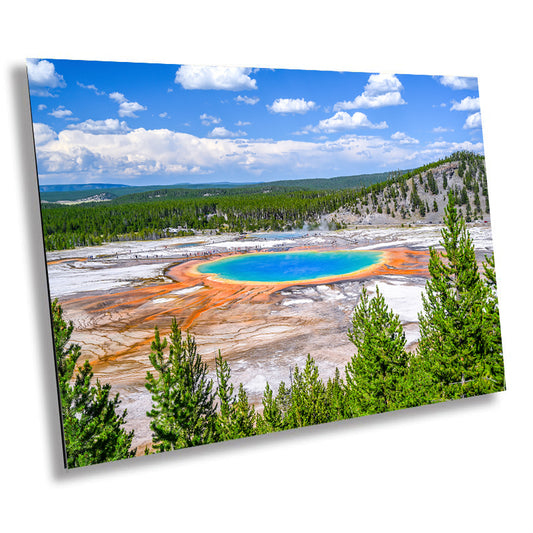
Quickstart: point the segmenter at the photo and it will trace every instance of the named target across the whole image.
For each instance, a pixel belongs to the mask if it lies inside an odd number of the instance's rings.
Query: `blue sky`
[[[40,184],[105,182],[138,185],[232,181],[241,183],[300,178],[329,177],[411,168],[461,149],[483,153],[483,147],[477,79],[462,77],[267,69],[100,62],[50,59],[29,59],[27,64]]]

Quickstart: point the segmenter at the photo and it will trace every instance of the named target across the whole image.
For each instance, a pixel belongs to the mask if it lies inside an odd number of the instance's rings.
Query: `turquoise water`
[[[381,260],[383,252],[371,251],[350,251],[342,250],[325,252],[307,251],[279,252],[246,254],[228,257],[205,263],[198,267],[198,272],[215,274],[221,278],[234,281],[269,282],[306,281],[349,274],[376,264]]]

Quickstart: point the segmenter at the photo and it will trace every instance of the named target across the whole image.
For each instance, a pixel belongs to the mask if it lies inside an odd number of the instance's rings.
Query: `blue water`
[[[353,273],[373,265],[380,261],[383,253],[375,251],[344,251],[323,252],[309,251],[301,251],[243,254],[224,258],[205,263],[198,267],[198,272],[216,274],[221,278],[234,281],[271,282],[305,281],[337,276]]]

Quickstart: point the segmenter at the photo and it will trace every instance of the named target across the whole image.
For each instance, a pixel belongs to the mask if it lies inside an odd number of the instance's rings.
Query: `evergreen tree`
[[[51,304],[54,343],[65,446],[66,462],[68,468],[83,466],[133,457],[136,451],[130,448],[134,433],[125,431],[122,426],[126,423],[127,410],[120,415],[117,412],[120,402],[118,393],[110,399],[111,386],[107,384],[103,385],[97,380],[95,386],[91,384],[93,376],[92,368],[88,361],[84,362],[83,366],[75,368],[82,349],[76,344],[68,344],[73,330],[73,325],[64,321],[62,308],[56,299]]]
[[[258,417],[258,433],[267,433],[279,431],[285,429],[283,418],[284,414],[278,398],[274,396],[273,392],[268,383],[267,382],[262,400],[263,410],[262,416]]]
[[[254,435],[255,431],[256,415],[254,407],[249,405],[247,395],[243,385],[240,382],[237,397],[233,395],[234,387],[230,382],[231,374],[228,362],[224,361],[219,350],[216,360],[216,370],[218,386],[217,393],[220,402],[218,414],[216,418],[216,440],[222,441],[235,439]]]
[[[329,379],[326,386],[326,395],[328,410],[328,421],[334,421],[345,418],[345,399],[344,384],[338,368],[336,368],[334,377]]]
[[[285,418],[288,427],[291,428],[301,427],[328,422],[328,411],[326,403],[326,389],[324,383],[320,380],[318,368],[312,357],[308,354],[303,372],[299,370],[298,366],[295,367],[294,376],[291,384],[290,395],[290,405]]]
[[[197,351],[196,342],[188,333],[185,340],[174,318],[171,328],[168,358],[164,353],[167,346],[167,338],[161,341],[158,328],[155,328],[155,338],[151,346],[150,362],[158,374],[147,372],[146,387],[152,396],[152,409],[146,414],[151,420],[150,427],[153,433],[154,448],[159,451],[166,451],[208,443],[215,439],[215,418],[216,408],[214,400],[213,382],[207,378],[208,370]]]
[[[454,199],[451,195],[445,211],[445,227],[441,233],[444,252],[440,253],[434,248],[430,249],[429,271],[431,277],[426,286],[426,293],[423,297],[423,312],[419,315],[421,336],[419,346],[420,362],[431,378],[435,400],[454,399],[502,389],[503,365],[501,358],[501,343],[495,326],[497,303],[489,285],[483,282],[478,271],[474,248],[463,219],[456,209]],[[487,277],[490,281],[491,272],[489,264]]]
[[[230,380],[231,374],[229,364],[223,359],[219,350],[218,355],[215,361],[216,365],[216,372],[218,385],[217,390],[217,395],[219,399],[219,410],[216,421],[216,428],[217,440],[229,440],[233,438],[232,433],[231,422],[232,408],[235,401],[234,394],[234,387]]]
[[[483,350],[487,355],[485,363],[485,368],[480,370],[481,374],[486,378],[480,383],[485,386],[483,392],[492,392],[501,390],[505,390],[505,382],[502,349],[502,342],[499,309],[494,260],[494,254],[483,261],[484,283],[487,291],[486,304],[483,323],[483,339],[485,344]]]
[[[393,410],[406,406],[403,400],[403,390],[409,369],[409,355],[405,349],[405,335],[399,317],[389,309],[379,288],[375,298],[369,300],[367,289],[363,288],[360,301],[354,312],[351,329],[348,336],[358,351],[346,365],[346,413],[348,417],[360,416]]]
[[[255,427],[256,419],[256,415],[254,406],[249,404],[247,394],[242,383],[240,382],[237,397],[232,409],[231,425],[232,433],[232,438],[237,439],[252,436],[256,434]]]

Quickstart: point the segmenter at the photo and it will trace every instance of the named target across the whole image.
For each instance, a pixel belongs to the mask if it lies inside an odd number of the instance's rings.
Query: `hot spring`
[[[354,273],[378,264],[383,259],[383,252],[375,251],[336,250],[338,251],[300,251],[257,253],[237,255],[214,260],[204,263],[197,267],[198,272],[205,274],[214,274],[219,278],[231,281],[265,283],[310,281],[343,276]]]

